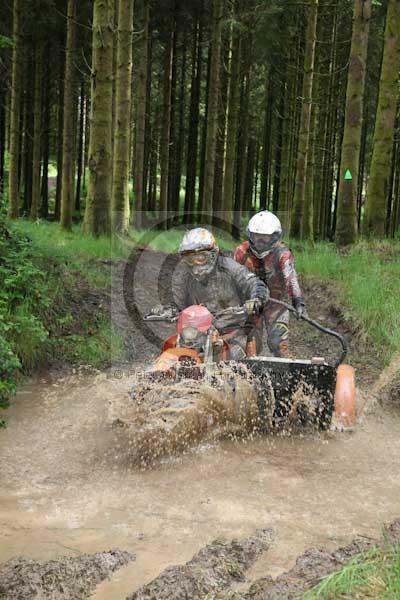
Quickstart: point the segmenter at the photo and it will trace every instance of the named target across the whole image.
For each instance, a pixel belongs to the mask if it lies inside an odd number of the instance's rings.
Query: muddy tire
[[[335,424],[345,428],[354,426],[356,422],[356,394],[355,371],[350,365],[340,365],[337,370],[337,377],[334,398],[334,418]]]

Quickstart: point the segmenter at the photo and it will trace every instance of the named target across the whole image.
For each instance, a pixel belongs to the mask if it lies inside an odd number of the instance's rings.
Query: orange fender
[[[334,399],[334,413],[335,421],[345,427],[350,427],[356,424],[356,395],[355,372],[351,366],[347,365],[340,365],[337,370],[337,378]]]
[[[195,361],[197,365],[201,364],[202,362],[197,352],[193,349],[181,348],[172,347],[164,351],[156,360],[154,365],[147,371],[149,373],[162,372],[166,373],[171,370],[177,365],[179,361],[185,358],[189,358]]]

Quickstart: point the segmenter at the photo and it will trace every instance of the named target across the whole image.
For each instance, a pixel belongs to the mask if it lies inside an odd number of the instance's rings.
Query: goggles
[[[186,253],[182,255],[182,258],[185,263],[190,266],[203,266],[207,264],[210,260],[210,251],[201,251],[199,252]]]
[[[280,237],[279,233],[275,233],[268,235],[269,234],[264,234],[250,233],[249,240],[253,248],[255,248],[258,252],[262,253],[267,251],[271,249]]]

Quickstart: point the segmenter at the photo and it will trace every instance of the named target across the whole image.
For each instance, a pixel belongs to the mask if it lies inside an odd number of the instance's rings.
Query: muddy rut
[[[81,596],[99,600],[158,597],[144,594],[147,586],[172,565],[181,565],[184,581],[192,581],[194,557],[217,538],[217,548],[236,548],[235,560],[225,559],[223,573],[209,564],[203,583],[210,577],[216,579],[215,590],[226,588],[243,595],[261,578],[279,578],[307,548],[318,546],[328,553],[349,543],[356,535],[380,537],[381,524],[397,518],[400,513],[400,415],[381,406],[382,397],[396,396],[386,390],[394,374],[390,371],[372,388],[380,362],[360,341],[352,343],[352,357],[365,388],[359,392],[363,409],[362,421],[353,433],[344,434],[298,431],[295,436],[245,437],[232,443],[230,430],[219,429],[218,435],[190,441],[172,457],[159,457],[149,470],[131,461],[135,441],[124,428],[115,424],[115,407],[125,405],[135,382],[131,365],[115,365],[108,374],[76,375],[34,381],[21,390],[7,413],[8,428],[0,433],[0,564],[23,555],[42,564],[57,557],[81,558],[117,548],[136,557],[92,591],[92,587],[108,573],[84,585]],[[119,300],[113,309],[117,326],[124,327],[134,358],[148,361],[157,350],[128,319]],[[309,303],[311,315],[349,334],[352,327],[337,307],[332,294],[328,303],[322,301],[326,291],[320,284],[315,303]],[[293,352],[303,357],[317,345],[318,354],[330,353],[330,346],[310,332],[304,336],[297,323],[293,329]],[[251,540],[251,556],[231,545],[233,539]],[[152,299],[145,292],[143,298],[146,309]],[[61,599],[70,596],[60,594],[46,597]],[[255,530],[263,533],[254,543]]]

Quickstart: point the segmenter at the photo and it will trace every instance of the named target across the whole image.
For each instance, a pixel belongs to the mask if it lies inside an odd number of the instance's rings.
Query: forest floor
[[[61,252],[82,273],[70,309],[72,317],[66,325],[65,337],[76,335],[84,344],[86,332],[80,325],[95,311],[101,312],[108,324],[111,318],[117,343],[110,340],[97,356],[105,358],[106,374],[71,374],[70,359],[57,358],[53,373],[42,367],[41,375],[23,388],[6,412],[7,428],[1,433],[0,554],[0,600],[40,598],[62,600],[90,597],[94,600],[162,598],[209,600],[279,598],[300,598],[324,576],[350,563],[360,551],[367,552],[379,542],[380,525],[398,518],[400,440],[398,436],[400,393],[399,364],[395,357],[390,364],[381,339],[374,345],[362,325],[332,273],[320,275],[307,265],[307,255],[298,255],[309,315],[344,334],[350,340],[349,362],[356,367],[362,419],[355,433],[344,435],[304,431],[290,437],[226,440],[226,430],[209,440],[189,439],[182,453],[156,462],[151,469],[143,470],[132,462],[132,439],[120,428],[115,428],[115,408],[128,403],[133,383],[132,365],[146,365],[158,352],[158,341],[172,330],[165,324],[152,333],[144,329],[138,313],[130,314],[126,306],[124,276],[132,274],[129,264],[135,263],[135,296],[143,313],[155,303],[155,290],[162,295],[168,292],[168,270],[159,269],[166,256],[152,248],[142,254],[138,265],[136,250],[132,255],[123,248],[107,259],[104,247],[96,257],[91,247],[80,257],[75,247]],[[294,357],[333,356],[336,344],[293,319],[291,323],[291,350]],[[399,527],[396,523],[384,537],[398,543]],[[87,367],[94,350],[85,355],[81,349],[75,358]],[[107,582],[93,588],[117,569],[121,569]],[[358,533],[362,537],[355,543],[350,542]],[[325,550],[305,550],[313,545]],[[383,264],[392,267],[385,254]],[[105,554],[110,547],[122,549]]]

